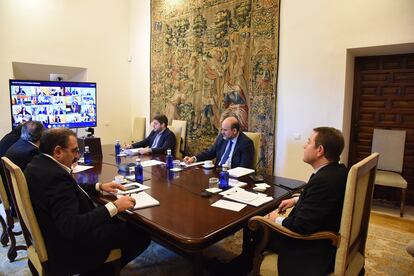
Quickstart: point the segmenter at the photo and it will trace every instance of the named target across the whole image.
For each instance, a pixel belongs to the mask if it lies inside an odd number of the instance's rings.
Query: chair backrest
[[[254,147],[254,153],[253,162],[254,160],[253,166],[255,166],[258,164],[260,156],[261,139],[261,135],[260,133],[250,132],[242,132],[247,136],[253,141]]]
[[[12,191],[18,211],[19,219],[22,226],[22,230],[26,230],[30,233],[24,233],[28,250],[28,257],[38,272],[44,271],[43,266],[48,260],[48,255],[46,249],[45,243],[34,212],[31,201],[25,177],[21,169],[6,157],[2,157],[3,164],[7,170],[6,173],[9,177],[13,188]]]
[[[181,132],[181,127],[170,126],[169,129],[174,133],[176,140],[174,155],[176,159],[181,159],[182,157],[182,155],[180,151],[180,146],[181,136],[182,130]]]
[[[172,121],[171,125],[174,127],[180,127],[181,129],[181,140],[180,147],[179,147],[181,152],[183,152],[185,151],[186,141],[186,135],[187,125],[187,121],[181,120],[172,120]]]
[[[4,183],[2,177],[0,177],[0,198],[3,204],[4,210],[10,210],[10,205],[7,193],[6,192],[5,184],[6,186],[7,184],[8,183]],[[0,166],[0,170],[4,170],[4,167],[1,163]]]
[[[133,128],[132,133],[132,138],[130,138],[134,141],[141,141],[145,138],[146,124],[146,118],[144,117],[135,117],[134,120]]]
[[[406,130],[396,130],[378,129],[374,129],[373,133],[372,148],[371,152],[378,152],[380,156],[378,164],[378,169],[383,170],[392,171],[402,173],[405,146]]]
[[[373,190],[375,177],[379,156],[377,152],[372,154],[351,167],[348,175],[345,194],[339,234],[340,240],[336,255],[334,275],[357,275],[364,265],[365,243],[366,243]]]

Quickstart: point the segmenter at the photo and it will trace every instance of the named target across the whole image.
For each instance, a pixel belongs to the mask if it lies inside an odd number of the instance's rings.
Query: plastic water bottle
[[[135,170],[135,180],[137,183],[141,183],[142,185],[143,181],[143,166],[141,165],[141,161],[138,157],[138,159],[136,159]]]
[[[227,164],[224,164],[220,173],[219,180],[219,188],[223,190],[225,190],[229,188],[229,174]]]
[[[121,146],[118,139],[117,138],[115,145],[115,153],[116,157],[120,152],[121,150]]]
[[[168,170],[173,168],[173,157],[171,153],[171,149],[167,149],[166,163],[166,167]]]
[[[86,164],[90,164],[91,162],[91,155],[89,151],[89,146],[85,146],[84,149],[84,153],[83,155],[84,159],[84,163]]]

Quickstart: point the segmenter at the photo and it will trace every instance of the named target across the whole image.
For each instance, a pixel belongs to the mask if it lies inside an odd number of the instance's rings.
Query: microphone
[[[263,161],[264,157],[263,155],[256,164],[255,166],[255,170],[254,174],[249,175],[250,178],[255,182],[263,182],[264,180],[264,179],[263,175],[259,174],[257,174],[257,168],[259,164]]]

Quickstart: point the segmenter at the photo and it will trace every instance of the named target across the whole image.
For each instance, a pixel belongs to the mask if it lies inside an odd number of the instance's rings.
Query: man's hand
[[[290,198],[290,199],[283,200],[280,204],[278,208],[278,214],[284,214],[288,208],[289,208],[293,207],[296,203],[296,202],[294,198]]]
[[[122,147],[125,149],[131,149],[132,147],[132,145],[130,144],[126,144]]]
[[[131,197],[127,196],[124,196],[117,199],[117,200],[113,202],[114,204],[117,208],[118,212],[122,212],[126,210],[131,209],[135,206],[135,199]]]
[[[183,160],[186,164],[190,164],[194,162],[194,157],[185,156]]]
[[[100,190],[102,191],[114,193],[118,192],[117,189],[122,190],[120,191],[124,191],[127,189],[124,186],[118,183],[113,182],[109,182],[107,183],[102,183],[100,186]]]

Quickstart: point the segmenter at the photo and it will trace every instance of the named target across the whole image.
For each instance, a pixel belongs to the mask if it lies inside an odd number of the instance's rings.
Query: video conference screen
[[[86,82],[43,81],[19,80],[9,80],[11,109],[12,117],[12,127],[14,128],[23,122],[33,120],[42,122],[46,128],[65,127],[69,128],[96,127],[97,123],[96,88],[96,83]]]

